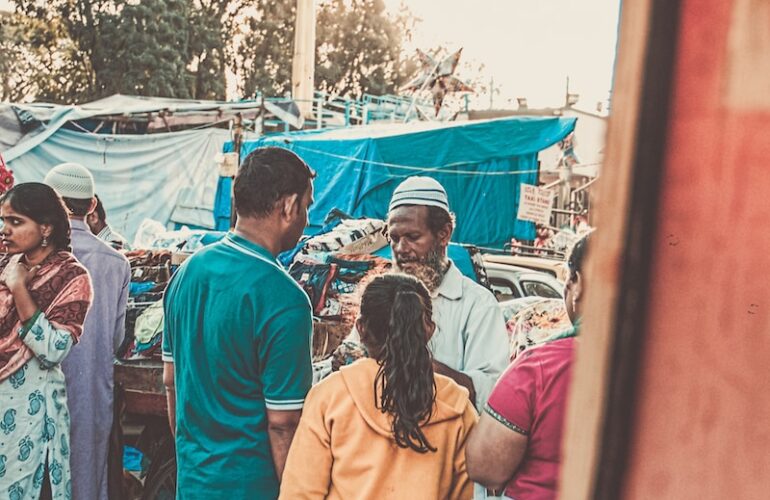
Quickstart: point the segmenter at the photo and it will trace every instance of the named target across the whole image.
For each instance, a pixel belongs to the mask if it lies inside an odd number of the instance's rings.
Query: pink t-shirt
[[[548,500],[556,498],[561,456],[561,440],[575,344],[575,338],[566,338],[523,352],[512,364],[501,377],[491,394],[485,409],[491,416],[511,429],[528,437],[527,451],[523,460],[514,476],[505,489],[506,496],[518,500]]]

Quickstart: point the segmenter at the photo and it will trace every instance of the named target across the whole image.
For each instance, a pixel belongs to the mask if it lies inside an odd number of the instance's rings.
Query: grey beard
[[[433,250],[426,257],[418,261],[414,261],[398,263],[397,260],[394,264],[395,271],[405,273],[413,276],[420,280],[426,287],[430,293],[434,293],[439,287],[445,275],[449,268],[449,262],[443,252]]]

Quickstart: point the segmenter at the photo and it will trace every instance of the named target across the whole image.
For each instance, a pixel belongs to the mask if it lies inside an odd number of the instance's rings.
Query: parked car
[[[490,286],[499,302],[501,302],[523,297],[538,297],[559,299],[563,298],[564,284],[553,275],[546,272],[535,271],[531,269],[507,264],[489,261],[485,259],[485,266]]]
[[[501,254],[488,254],[484,253],[483,258],[485,265],[489,265],[491,263],[511,265],[546,273],[556,278],[561,281],[566,281],[568,272],[564,261],[559,259],[533,256]]]

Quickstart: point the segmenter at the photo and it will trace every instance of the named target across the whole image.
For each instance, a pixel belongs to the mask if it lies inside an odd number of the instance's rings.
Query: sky
[[[463,47],[463,56],[456,75],[465,81],[480,77],[489,87],[492,80],[495,91],[492,104],[495,108],[516,107],[516,97],[526,97],[530,107],[561,106],[564,102],[566,79],[570,77],[570,92],[581,94],[577,108],[595,110],[597,101],[605,101],[609,98],[615,54],[620,0],[384,0],[389,9],[396,11],[403,2],[419,20],[413,38],[406,46],[410,51],[419,48],[430,53],[439,47],[454,50]],[[490,94],[476,94],[472,100],[473,108],[490,108]],[[0,0],[0,8],[11,9],[9,0]],[[470,71],[465,63],[476,69],[483,65],[480,73]]]
[[[620,0],[459,0],[384,0],[389,9],[397,9],[402,2],[421,20],[417,26],[411,46],[427,52],[441,46],[454,50],[463,47],[463,55],[456,75],[462,79],[475,77],[462,67],[464,61],[476,68],[483,63],[482,77],[488,86],[492,77],[498,93],[493,94],[495,108],[516,107],[516,97],[526,97],[530,107],[561,106],[564,102],[566,78],[570,77],[570,91],[581,95],[577,108],[595,110],[597,102],[608,100],[615,57]],[[474,102],[476,108],[489,108],[489,94],[476,95]]]

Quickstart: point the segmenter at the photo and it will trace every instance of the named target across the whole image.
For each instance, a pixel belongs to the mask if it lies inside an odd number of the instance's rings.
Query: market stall
[[[224,233],[204,231],[166,231],[149,223],[139,230],[146,248],[126,252],[132,271],[126,319],[126,337],[118,352],[115,368],[116,407],[121,408],[116,422],[124,447],[123,463],[137,470],[123,472],[129,484],[142,491],[142,498],[155,499],[174,492],[176,471],[173,440],[168,426],[165,389],[162,380],[163,366],[160,347],[163,327],[163,292],[178,266],[198,249],[219,239]],[[327,219],[324,229],[314,236],[306,238],[294,249],[279,256],[287,271],[307,293],[313,308],[312,354],[315,383],[339,368],[363,356],[358,347],[344,341],[353,328],[360,304],[360,293],[367,282],[391,269],[390,250],[384,232],[385,222],[378,219],[355,219],[335,210]],[[475,248],[452,244],[449,250],[450,255],[464,274],[481,283],[487,283],[481,256]]]

